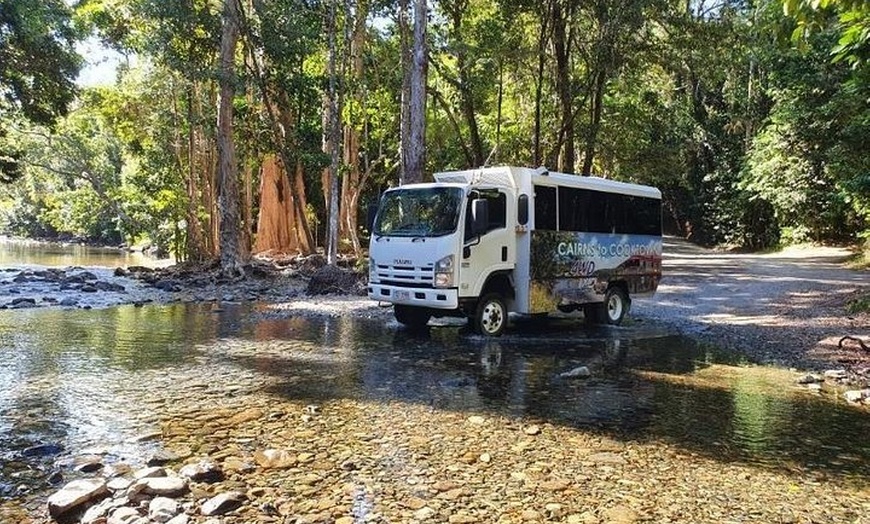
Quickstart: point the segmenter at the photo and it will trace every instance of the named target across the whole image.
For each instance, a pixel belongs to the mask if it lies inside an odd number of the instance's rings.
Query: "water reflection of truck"
[[[492,336],[500,335],[508,322],[508,313],[535,314],[582,309],[589,320],[600,323],[620,324],[629,309],[631,297],[654,294],[661,277],[661,192],[655,188],[592,177],[584,177],[516,167],[499,167],[435,174],[435,183],[405,185],[384,192],[371,229],[368,294],[371,299],[392,304],[397,321],[411,327],[423,327],[431,317],[466,316],[477,332]]]

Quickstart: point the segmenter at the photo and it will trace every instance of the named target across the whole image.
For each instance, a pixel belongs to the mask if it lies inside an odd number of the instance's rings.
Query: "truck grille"
[[[433,266],[422,267],[416,266],[406,266],[384,265],[378,264],[376,268],[376,273],[380,283],[406,287],[424,287],[433,288],[434,271]]]

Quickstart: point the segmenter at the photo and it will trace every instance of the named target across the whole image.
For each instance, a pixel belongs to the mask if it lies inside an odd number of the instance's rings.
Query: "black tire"
[[[485,336],[496,337],[501,336],[508,322],[508,314],[505,302],[499,294],[495,293],[490,293],[479,300],[474,317],[472,320],[474,331]]]
[[[427,324],[431,317],[430,312],[423,308],[411,306],[399,305],[394,305],[394,316],[398,322],[411,329],[418,330],[424,328]]]
[[[619,325],[628,313],[630,308],[630,302],[626,293],[622,288],[613,286],[607,289],[605,294],[604,303],[602,308],[603,318],[603,322],[612,325]]]

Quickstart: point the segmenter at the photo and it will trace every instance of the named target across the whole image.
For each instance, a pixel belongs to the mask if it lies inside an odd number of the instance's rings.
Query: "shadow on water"
[[[0,497],[15,496],[18,485],[41,486],[60,458],[80,455],[96,447],[105,460],[141,461],[148,445],[129,440],[148,428],[160,406],[142,406],[141,395],[154,389],[147,381],[170,369],[182,375],[213,376],[228,366],[275,377],[278,382],[263,393],[312,402],[343,398],[371,402],[397,401],[429,406],[435,409],[525,417],[624,439],[662,441],[717,460],[745,462],[775,469],[804,470],[852,477],[870,475],[870,447],[865,443],[870,424],[868,413],[798,391],[789,372],[740,365],[740,360],[688,339],[636,324],[627,328],[591,329],[575,321],[524,324],[496,341],[471,335],[459,327],[433,327],[422,333],[406,332],[394,322],[348,318],[306,318],[249,306],[179,305],[170,306],[122,307],[99,310],[27,310],[0,312]],[[167,399],[186,394],[165,381],[157,395]],[[574,378],[563,375],[582,366],[589,370],[589,378]]]

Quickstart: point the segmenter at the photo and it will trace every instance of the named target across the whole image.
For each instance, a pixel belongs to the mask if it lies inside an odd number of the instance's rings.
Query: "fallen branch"
[[[848,340],[856,342],[860,347],[860,348],[866,352],[870,352],[870,347],[862,339],[852,336],[843,336],[839,341],[838,346],[840,349],[844,349],[844,342]]]

